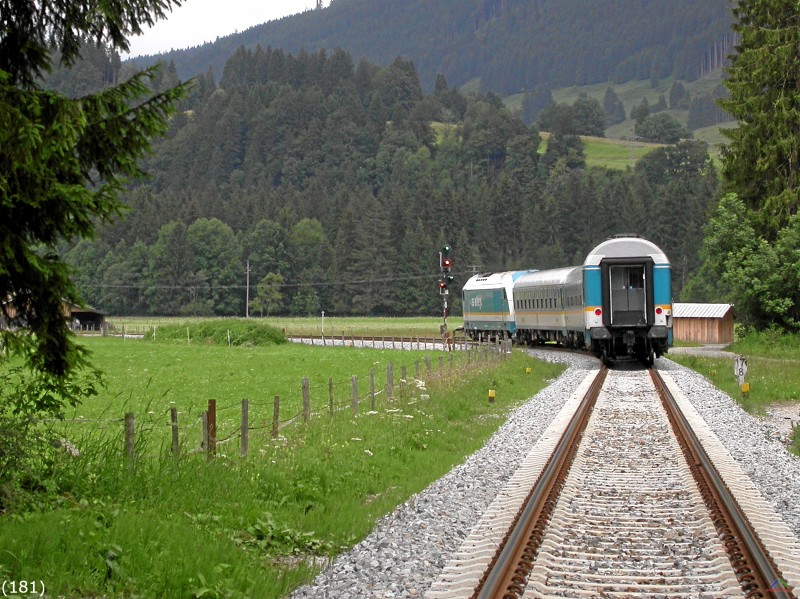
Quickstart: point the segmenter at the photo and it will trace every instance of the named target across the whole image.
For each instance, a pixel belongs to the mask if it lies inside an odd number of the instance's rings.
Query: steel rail
[[[713,522],[721,538],[745,597],[752,598],[777,596],[770,585],[782,579],[782,575],[759,539],[748,519],[711,460],[661,377],[654,367],[649,370],[653,382],[676,432],[690,468],[712,517]],[[780,589],[781,595],[796,597],[787,589]]]
[[[544,530],[557,503],[557,499],[576,454],[578,443],[586,427],[593,408],[607,375],[607,368],[602,367],[583,399],[556,446],[542,473],[520,509],[508,533],[483,576],[471,599],[510,598],[521,597],[543,538]]]

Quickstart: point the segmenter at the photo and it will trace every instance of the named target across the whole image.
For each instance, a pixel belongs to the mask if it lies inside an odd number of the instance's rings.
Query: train
[[[582,265],[544,270],[522,270],[473,275],[464,285],[462,294],[465,334],[474,339],[511,339],[518,343],[529,345],[553,342],[562,346],[588,350],[608,364],[623,358],[639,359],[648,365],[667,352],[672,343],[671,265],[667,256],[657,245],[638,235],[620,234],[603,241],[587,255]]]

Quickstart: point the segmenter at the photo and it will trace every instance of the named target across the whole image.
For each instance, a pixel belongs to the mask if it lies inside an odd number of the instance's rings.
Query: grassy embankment
[[[629,166],[633,166],[638,159],[659,145],[630,140],[634,137],[634,119],[628,119],[605,130],[605,138],[583,137],[587,162],[588,166],[601,166],[614,169],[624,170]],[[668,100],[673,78],[667,78],[659,81],[656,87],[651,87],[650,80],[637,80],[619,84],[611,84],[607,82],[583,86],[573,86],[552,90],[554,102],[572,105],[581,93],[598,100],[602,105],[606,89],[611,86],[624,105],[627,114],[646,97],[650,106],[656,105],[662,95]],[[709,144],[709,153],[719,168],[719,147],[727,141],[720,132],[721,129],[735,126],[734,121],[704,128],[693,131],[693,139],[704,141]],[[709,95],[722,80],[720,72],[693,82],[683,82],[685,89],[693,96]],[[515,94],[505,99],[507,106],[513,111],[521,112],[524,94]],[[664,111],[686,127],[688,119],[688,110],[671,109]],[[479,89],[479,82],[475,82],[469,89]]]
[[[741,392],[733,372],[733,362],[729,359],[697,357],[692,355],[668,354],[671,359],[704,375],[717,387],[736,399],[746,411],[755,415],[762,415],[769,404],[791,401],[796,402],[800,401],[800,335],[791,335],[772,333],[752,333],[740,339],[726,349],[737,354],[746,356],[748,361],[748,370],[746,380],[750,386],[750,393],[745,397]],[[800,456],[800,428],[796,428],[793,435],[793,452]]]
[[[260,346],[253,339],[241,347],[203,341],[192,327],[192,344],[186,343],[184,323],[172,330],[160,326],[156,341],[114,338],[86,339],[96,365],[107,373],[106,392],[80,406],[71,414],[104,422],[84,423],[69,420],[54,427],[54,434],[67,436],[82,452],[78,459],[57,452],[50,475],[39,481],[38,507],[16,506],[0,517],[0,573],[5,580],[42,580],[50,596],[85,597],[279,597],[312,576],[322,562],[365,536],[380,518],[478,449],[503,421],[506,414],[556,377],[561,367],[536,363],[520,352],[495,365],[484,364],[478,369],[430,377],[424,388],[398,383],[401,364],[412,368],[426,353],[348,348],[312,348],[287,344]],[[222,446],[213,462],[190,450],[198,447],[200,432],[196,416],[210,397],[218,400],[219,439],[236,430],[240,400],[246,396],[251,402],[250,427],[265,427],[251,431],[249,458],[241,459],[237,440]],[[350,409],[350,375],[366,380],[370,368],[375,368],[377,381],[389,360],[395,367],[395,399],[389,404],[381,394],[373,412],[364,398],[357,416]],[[313,417],[309,423],[295,422],[273,441],[270,434],[273,395],[283,396],[281,421],[301,411],[300,378],[311,377]],[[128,410],[137,414],[137,460],[131,467],[123,457],[121,416]],[[169,455],[167,407],[178,407],[184,454],[176,460]],[[332,417],[327,414],[328,378],[334,378],[336,405],[343,407]],[[234,328],[234,338],[242,335],[229,321],[220,321],[217,328]],[[497,389],[497,402],[487,402],[487,389]],[[439,356],[429,351],[436,369]]]

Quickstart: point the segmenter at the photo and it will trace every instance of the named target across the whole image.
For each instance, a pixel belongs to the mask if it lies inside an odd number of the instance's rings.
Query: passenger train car
[[[530,271],[510,271],[490,274],[476,275],[468,280],[462,291],[462,298],[465,332],[474,339],[499,337],[507,338],[513,338],[516,331],[515,308],[512,300],[514,281]]]
[[[539,271],[522,271],[472,277],[464,287],[464,330],[475,338],[478,330],[485,336],[495,335],[510,336],[521,343],[541,343],[552,341],[564,346],[586,348],[607,362],[629,355],[651,364],[654,358],[667,352],[672,340],[671,268],[668,258],[655,244],[640,237],[629,235],[621,235],[606,240],[591,251],[581,266]],[[483,296],[503,295],[510,305],[503,319],[487,317],[469,307],[478,289]],[[512,284],[510,292],[507,287],[510,278]]]

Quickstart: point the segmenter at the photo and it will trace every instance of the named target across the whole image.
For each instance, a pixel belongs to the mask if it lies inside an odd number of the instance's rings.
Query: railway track
[[[460,597],[488,598],[545,597],[795,597],[792,587],[800,583],[800,544],[774,520],[725,451],[719,450],[698,415],[655,372],[600,371],[588,379],[569,401],[501,495],[496,500],[427,593],[429,599]]]

